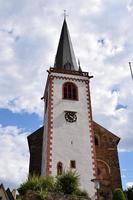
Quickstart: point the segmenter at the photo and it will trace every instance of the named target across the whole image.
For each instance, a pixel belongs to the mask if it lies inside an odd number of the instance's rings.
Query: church
[[[118,155],[117,146],[119,142],[120,138],[94,121],[93,120],[91,104],[90,80],[94,77],[87,72],[82,71],[81,66],[77,64],[70,36],[66,20],[64,19],[59,42],[55,59],[54,66],[49,68],[48,73],[47,81],[42,99],[44,102],[44,125],[40,128],[28,136],[28,142],[30,154],[29,170],[29,174],[37,174],[42,176],[51,175],[56,176],[61,175],[64,170],[76,170],[80,176],[80,182],[81,188],[87,191],[91,199],[98,199],[99,195],[104,197],[106,199],[111,200],[114,189],[121,187],[121,180]],[[95,182],[98,182],[99,186],[97,189]]]

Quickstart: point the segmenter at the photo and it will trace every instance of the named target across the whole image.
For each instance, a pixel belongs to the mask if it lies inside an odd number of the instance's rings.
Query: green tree
[[[79,192],[79,175],[74,171],[75,172],[71,171],[65,171],[67,172],[63,172],[63,174],[59,176],[57,176],[56,187],[58,192],[60,192],[64,194],[75,194],[78,190]]]
[[[119,187],[118,189],[117,189],[114,191],[113,200],[126,200],[126,199],[123,192]]]
[[[133,200],[133,186],[128,188],[124,191],[124,192],[128,200]]]
[[[52,195],[54,199],[54,195],[60,195],[65,194],[74,195],[73,199],[76,199],[78,195],[79,196],[86,197],[89,199],[88,195],[86,191],[80,190],[79,185],[79,176],[76,172],[70,171],[65,171],[67,172],[63,172],[63,174],[54,178],[51,176],[43,177],[34,175],[29,177],[24,183],[22,183],[18,189],[20,199],[26,200],[33,199],[45,199],[45,197],[50,197]]]

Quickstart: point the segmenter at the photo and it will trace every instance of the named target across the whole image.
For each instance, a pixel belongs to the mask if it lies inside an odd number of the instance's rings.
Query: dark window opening
[[[64,87],[64,97],[66,100],[67,96],[67,87]]]
[[[66,99],[74,100],[78,100],[78,95],[77,86],[73,83],[68,82],[64,84],[63,91],[63,98]]]
[[[99,146],[99,141],[97,136],[95,136],[95,145],[98,146]]]
[[[58,162],[57,165],[57,175],[61,175],[63,172],[63,164],[60,162]]]
[[[77,89],[73,88],[73,98],[76,99],[76,90]]]
[[[76,168],[76,161],[75,160],[71,160],[70,163],[70,168]]]

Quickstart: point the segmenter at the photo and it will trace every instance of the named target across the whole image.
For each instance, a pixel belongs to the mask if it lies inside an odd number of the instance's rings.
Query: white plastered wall
[[[76,169],[80,177],[81,188],[86,190],[93,199],[95,199],[95,194],[94,183],[90,180],[96,177],[93,176],[94,170],[93,172],[92,156],[90,138],[88,111],[86,84],[85,82],[77,81],[70,81],[75,83],[78,88],[78,93],[79,99],[78,101],[64,100],[62,98],[62,87],[63,83],[70,80],[65,80],[57,78],[54,78],[53,99],[53,130],[52,153],[52,175],[57,175],[57,164],[60,160],[63,164],[63,169],[65,170],[69,169],[70,165],[70,160],[76,160]],[[63,111],[73,111],[77,112],[77,121],[73,123],[66,122],[64,115],[66,113]],[[80,77],[72,75],[64,75],[65,77],[72,78],[79,78],[85,80],[89,80],[85,77]],[[57,76],[62,76],[62,74],[54,74]]]

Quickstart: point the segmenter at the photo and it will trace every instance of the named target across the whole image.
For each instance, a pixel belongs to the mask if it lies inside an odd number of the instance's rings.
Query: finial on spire
[[[78,63],[79,71],[82,71],[80,64],[80,60],[78,58]]]
[[[66,10],[64,10],[64,21],[68,15],[66,14]]]
[[[131,75],[132,81],[133,79],[133,74],[132,67],[132,63],[130,61],[129,64]]]
[[[80,60],[78,58],[78,65],[80,68]]]

